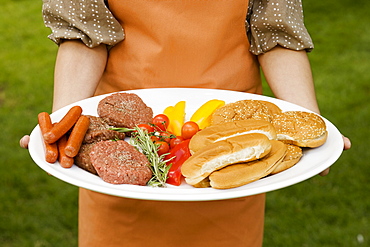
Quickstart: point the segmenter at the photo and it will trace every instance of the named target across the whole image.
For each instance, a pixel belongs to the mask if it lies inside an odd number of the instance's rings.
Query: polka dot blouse
[[[313,49],[313,43],[303,23],[303,13],[301,0],[250,0],[247,18],[247,29],[251,45],[250,49],[255,54],[261,54],[279,45],[286,48],[297,50],[305,50],[309,51]]]
[[[100,44],[105,44],[111,46],[116,44],[124,39],[124,31],[119,23],[114,17],[106,5],[104,0],[43,0],[43,16],[45,25],[53,31],[48,37],[58,45],[64,39],[80,39],[89,47],[94,47]],[[313,49],[313,43],[303,23],[303,13],[301,0],[249,0],[249,4],[248,13],[246,19],[246,32],[251,44],[250,51],[254,54],[258,55],[268,51],[278,45],[291,49],[298,50],[305,50],[309,51]]]

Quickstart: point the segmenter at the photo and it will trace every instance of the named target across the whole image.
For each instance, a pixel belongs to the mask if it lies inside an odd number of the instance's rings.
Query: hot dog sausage
[[[44,140],[45,148],[45,160],[50,163],[55,163],[58,158],[58,151],[57,144],[55,143],[50,144],[45,141]],[[50,115],[46,112],[42,112],[38,114],[38,121],[41,132],[43,134],[47,133],[53,126],[52,121],[51,123]]]
[[[85,135],[87,130],[88,130],[90,122],[89,118],[87,116],[81,115],[74,127],[73,128],[70,136],[69,136],[65,150],[66,155],[70,157],[75,157],[78,153]]]
[[[63,168],[70,168],[74,164],[74,160],[73,158],[66,155],[65,152],[65,148],[67,144],[67,138],[64,134],[62,137],[60,137],[57,143],[59,152],[59,156],[58,160],[60,164]]]
[[[52,143],[56,142],[56,141],[70,130],[77,121],[81,115],[82,113],[82,108],[79,106],[73,106],[62,119],[59,123],[55,125],[47,132],[43,135],[44,139],[47,143]]]

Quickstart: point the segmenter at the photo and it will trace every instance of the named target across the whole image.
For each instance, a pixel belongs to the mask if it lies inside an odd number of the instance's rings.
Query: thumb
[[[320,173],[320,176],[327,176],[329,174],[330,168],[328,168],[326,169]]]
[[[30,140],[30,136],[28,135],[26,135],[21,138],[19,143],[21,148],[27,149],[28,147],[29,142]]]

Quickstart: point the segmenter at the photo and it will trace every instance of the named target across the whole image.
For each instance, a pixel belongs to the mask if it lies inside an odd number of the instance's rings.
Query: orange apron
[[[140,88],[167,87],[191,87],[216,88],[257,93],[262,93],[258,62],[255,57],[248,51],[249,45],[246,35],[244,23],[249,0],[109,0],[109,7],[125,30],[125,40],[111,49],[105,73],[97,89],[96,94]],[[262,245],[264,217],[265,194],[229,200],[197,202],[171,202],[138,200],[111,196],[80,188],[79,204],[79,247],[121,246],[134,247],[157,246],[167,247],[180,246],[192,247],[203,246],[232,246],[236,247],[243,246],[253,247]]]
[[[193,87],[225,89],[255,93],[262,93],[259,71],[259,67],[256,57],[249,52],[249,42],[246,35],[245,26],[245,21],[248,5],[248,0],[116,0],[109,0],[109,6],[114,15],[122,25],[125,31],[125,40],[113,47],[110,51],[107,67],[96,93],[100,94],[120,90],[126,90],[142,88],[175,87]]]

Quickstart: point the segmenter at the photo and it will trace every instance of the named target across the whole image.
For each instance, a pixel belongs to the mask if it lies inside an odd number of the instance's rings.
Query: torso
[[[262,93],[257,59],[250,53],[244,25],[248,6],[248,0],[109,0],[109,7],[125,30],[125,40],[110,50],[106,70],[96,92],[100,94],[123,90],[158,87],[195,87],[224,89],[254,93]],[[237,247],[241,246],[256,247],[262,245],[265,194],[231,200],[200,202],[174,202],[146,201],[109,196],[80,188],[79,214],[79,247],[110,246],[193,246],[232,246]]]
[[[125,30],[125,40],[111,49],[105,74],[97,90],[98,94],[120,90],[127,90],[141,88],[166,87],[195,87],[224,89],[254,93],[261,93],[261,84],[258,63],[256,57],[249,52],[249,42],[246,35],[245,26],[245,21],[248,5],[248,0],[229,1],[225,0],[208,1],[192,0],[131,0],[127,1],[115,0],[109,0],[109,7]]]

